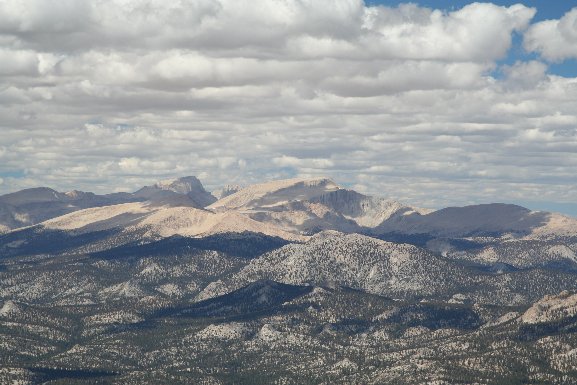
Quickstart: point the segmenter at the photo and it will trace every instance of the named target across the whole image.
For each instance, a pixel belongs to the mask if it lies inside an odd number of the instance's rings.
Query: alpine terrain
[[[228,185],[210,193],[195,176],[159,182],[134,192],[99,195],[83,191],[58,192],[44,186],[0,196],[0,384],[486,384],[577,384],[577,219],[554,213],[532,211],[516,205],[496,203],[431,210],[346,189],[327,178],[298,178],[245,186]]]

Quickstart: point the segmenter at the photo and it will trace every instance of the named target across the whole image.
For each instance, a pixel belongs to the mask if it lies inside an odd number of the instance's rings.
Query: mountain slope
[[[292,179],[268,182],[249,186],[223,198],[209,206],[210,209],[219,210],[241,209],[246,210],[256,208],[271,207],[291,201],[296,201],[307,200],[330,191],[334,191],[340,188],[331,180],[326,178],[305,179],[301,178]]]
[[[424,245],[431,240],[477,238],[471,241],[486,244],[508,238],[546,239],[577,236],[577,220],[556,214],[541,212],[533,212],[519,206],[502,204],[489,204],[441,209],[433,212],[404,205],[398,202],[364,195],[351,190],[343,189],[327,178],[306,179],[302,178],[276,181],[254,185],[236,191],[237,187],[229,187],[219,201],[207,191],[196,177],[185,177],[179,179],[164,181],[143,188],[132,194],[126,193],[99,195],[77,191],[61,193],[46,188],[30,189],[0,197],[0,231],[5,232],[15,228],[34,224],[82,209],[132,203],[126,206],[128,212],[123,215],[117,208],[104,210],[117,213],[116,227],[129,225],[134,218],[132,210],[151,212],[158,211],[156,207],[189,207],[230,216],[231,226],[226,225],[225,216],[221,220],[211,217],[222,225],[222,231],[264,231],[268,227],[294,235],[282,235],[286,239],[313,234],[325,230],[335,230],[348,233],[362,233],[388,240]],[[86,217],[82,222],[87,226],[91,220],[101,222],[100,227],[111,227],[109,222],[105,223],[92,216],[95,212],[85,211]],[[195,231],[188,230],[187,234],[199,234],[212,230],[208,225]],[[183,210],[182,215],[187,218],[200,216]],[[166,215],[176,221],[176,213]],[[99,228],[95,222],[90,228]],[[205,225],[209,222],[201,220]]]
[[[6,231],[16,228],[31,225],[78,210],[86,208],[129,202],[137,201],[140,199],[129,194],[117,193],[118,194],[99,195],[78,191],[73,191],[65,193],[61,193],[49,188],[34,188],[24,190],[17,192],[0,196],[0,230]]]
[[[177,313],[179,315],[184,315],[194,317],[221,317],[246,316],[252,313],[269,312],[278,308],[283,304],[311,292],[313,288],[309,286],[301,286],[289,285],[267,280],[259,280],[223,296],[206,300],[195,304]]]
[[[452,207],[443,209],[426,214],[413,213],[400,217],[396,217],[381,224],[373,231],[378,234],[390,232],[396,232],[408,234],[427,234],[440,237],[484,236],[485,235],[498,236],[508,233],[527,235],[537,228],[544,226],[547,222],[550,214],[542,212],[534,212],[520,206],[496,203],[494,204],[485,204],[461,207]]]
[[[190,176],[172,180],[159,182],[152,186],[146,186],[134,193],[117,193],[102,195],[74,190],[69,192],[62,193],[46,187],[27,189],[0,196],[0,233],[21,227],[32,225],[73,212],[88,208],[108,206],[126,203],[149,201],[159,204],[166,204],[202,208],[216,201],[216,198],[206,191],[197,177]]]
[[[271,182],[247,187],[233,194],[226,196],[207,208],[221,212],[233,210],[249,215],[252,219],[267,224],[277,226],[298,234],[312,234],[325,230],[334,230],[351,233],[356,232],[364,232],[395,215],[404,215],[415,212],[426,212],[391,201],[385,199],[366,196],[351,190],[342,189],[329,179],[323,178],[315,179],[294,179]]]
[[[427,210],[418,209],[404,205],[398,202],[376,197],[367,196],[356,192],[352,190],[340,189],[311,199],[311,202],[319,203],[349,219],[354,220],[359,226],[371,228],[376,227],[393,216],[406,215],[416,212],[419,213],[427,213]]]
[[[134,196],[151,201],[184,205],[189,205],[198,208],[203,208],[213,203],[217,200],[214,196],[205,190],[201,182],[195,176],[190,176],[174,179],[161,181],[151,186],[146,186],[135,192]]]
[[[252,186],[237,192],[225,188],[223,199],[201,208],[212,199],[193,177],[158,183],[140,190],[139,201],[86,208],[0,235],[0,383],[247,384],[450,384],[577,384],[577,221],[556,214],[533,212],[517,206],[498,204],[451,208],[430,212],[340,188],[327,179],[299,179]],[[9,208],[39,202],[50,206],[74,199],[88,199],[89,194],[75,191],[63,195],[47,188],[6,197]],[[415,244],[385,241],[376,237],[409,241]]]
[[[517,268],[524,269],[538,267],[544,267],[554,269],[577,271],[577,238],[569,239],[562,239],[554,238],[552,239],[513,239],[495,243],[478,249],[466,250],[460,250],[456,249],[449,251],[445,254],[448,258],[459,260],[470,261],[486,265],[505,264]]]
[[[208,285],[196,299],[201,300],[230,292],[251,282],[264,279],[296,285],[345,286],[376,294],[397,298],[441,300],[459,303],[474,302],[489,304],[527,304],[550,292],[558,292],[565,289],[577,290],[577,282],[573,272],[538,268],[523,270],[481,268],[434,255],[424,249],[410,245],[387,242],[357,234],[345,234],[329,231],[317,234],[304,244],[290,244],[267,253],[253,260],[240,271]]]
[[[233,211],[217,213],[205,210],[201,210],[189,207],[170,207],[157,210],[126,230],[132,230],[145,229],[148,236],[155,237],[168,237],[173,235],[192,236],[206,235],[229,232],[244,232],[246,231],[279,237],[284,239],[299,240],[303,238],[273,226],[269,226],[253,220],[246,216]]]
[[[424,296],[436,293],[445,286],[450,286],[457,271],[467,281],[464,269],[446,262],[415,246],[395,244],[356,234],[347,235],[336,232],[327,231],[315,235],[306,244],[291,244],[268,253],[254,260],[238,273],[225,280],[209,285],[198,299],[206,298],[232,291],[248,283],[261,279],[268,279],[289,284],[303,285],[308,284],[326,286],[345,286],[360,289],[372,293],[396,296]]]
[[[218,234],[245,233],[259,234],[290,241],[304,241],[305,237],[285,231],[283,229],[253,220],[247,216],[234,211],[229,211],[216,213],[188,206],[159,205],[148,202],[135,202],[80,210],[26,228],[18,229],[0,236],[0,252],[10,256],[62,252],[78,252],[89,253],[102,251],[132,243],[147,243],[177,235],[185,237],[205,237]]]

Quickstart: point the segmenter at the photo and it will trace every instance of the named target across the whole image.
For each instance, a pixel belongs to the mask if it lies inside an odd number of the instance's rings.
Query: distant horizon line
[[[207,192],[212,193],[228,186],[238,186],[241,190],[247,187],[257,185],[278,181],[303,180],[328,180],[334,183],[341,189],[353,191],[366,196],[381,198],[402,203],[404,203],[403,199],[391,198],[381,195],[359,192],[349,187],[344,187],[329,176],[307,177],[300,177],[296,176],[290,178],[270,179],[244,185],[232,184],[224,184],[215,189],[207,189],[201,179],[195,175],[186,175],[179,177],[167,177],[159,178],[154,184],[145,184],[133,191],[113,191],[105,193],[97,193],[91,191],[76,189],[62,191],[57,188],[44,185],[44,186],[29,187],[1,194],[0,198],[7,195],[16,194],[24,191],[38,189],[49,189],[56,192],[64,194],[74,192],[90,193],[98,196],[116,194],[132,194],[145,187],[151,187],[163,183],[189,178],[196,178]],[[518,201],[478,201],[460,205],[456,204],[451,204],[440,206],[431,207],[427,206],[417,206],[421,208],[430,209],[435,211],[455,207],[462,207],[499,204],[519,206],[535,212],[545,212],[556,213],[571,217],[577,218],[577,203],[567,202],[534,201],[530,200],[520,200]]]

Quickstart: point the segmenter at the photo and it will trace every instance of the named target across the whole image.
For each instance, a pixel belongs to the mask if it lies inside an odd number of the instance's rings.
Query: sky
[[[406,3],[397,1],[317,0],[0,0],[0,194],[46,185],[61,191],[76,189],[95,192],[130,191],[166,178],[196,174],[209,190],[228,184],[247,184],[288,177],[327,176],[346,188],[431,208],[492,202],[516,203],[532,208],[577,215],[577,1],[539,1],[478,3],[446,0]]]

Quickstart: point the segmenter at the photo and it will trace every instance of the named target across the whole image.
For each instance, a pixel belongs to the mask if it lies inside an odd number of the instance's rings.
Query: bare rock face
[[[11,300],[6,300],[0,310],[0,316],[3,317],[9,317],[20,313],[21,311],[19,307],[16,303]]]
[[[172,191],[181,194],[186,194],[198,192],[199,193],[207,193],[204,188],[202,184],[198,178],[190,176],[180,178],[161,181],[155,184],[154,187],[167,191]]]
[[[366,196],[352,190],[340,189],[322,195],[313,199],[312,202],[319,203],[336,212],[341,214],[346,218],[355,221],[359,226],[371,228],[379,225],[393,216],[398,215],[406,215],[409,213],[418,212],[417,209],[406,206],[398,202],[377,197]]]
[[[532,324],[551,322],[553,322],[577,315],[577,294],[572,294],[566,290],[557,295],[548,295],[533,305],[522,315],[521,319],[523,323]]]
[[[183,204],[199,208],[203,208],[213,203],[217,200],[214,196],[205,190],[201,182],[195,176],[188,176],[180,178],[161,181],[151,186],[146,186],[134,193],[135,196],[147,199],[153,201],[159,201],[163,203]]]
[[[248,215],[255,220],[269,225],[278,226],[294,233],[309,235],[325,230],[336,230],[348,233],[357,232],[364,232],[379,225],[392,217],[421,211],[394,201],[382,198],[363,195],[352,190],[343,189],[327,178],[296,178],[270,182],[249,186],[232,194],[224,196],[207,208],[218,211],[236,210]]]
[[[227,185],[222,188],[212,192],[212,195],[219,199],[222,199],[235,193],[241,190],[242,188],[241,186],[237,185]]]

